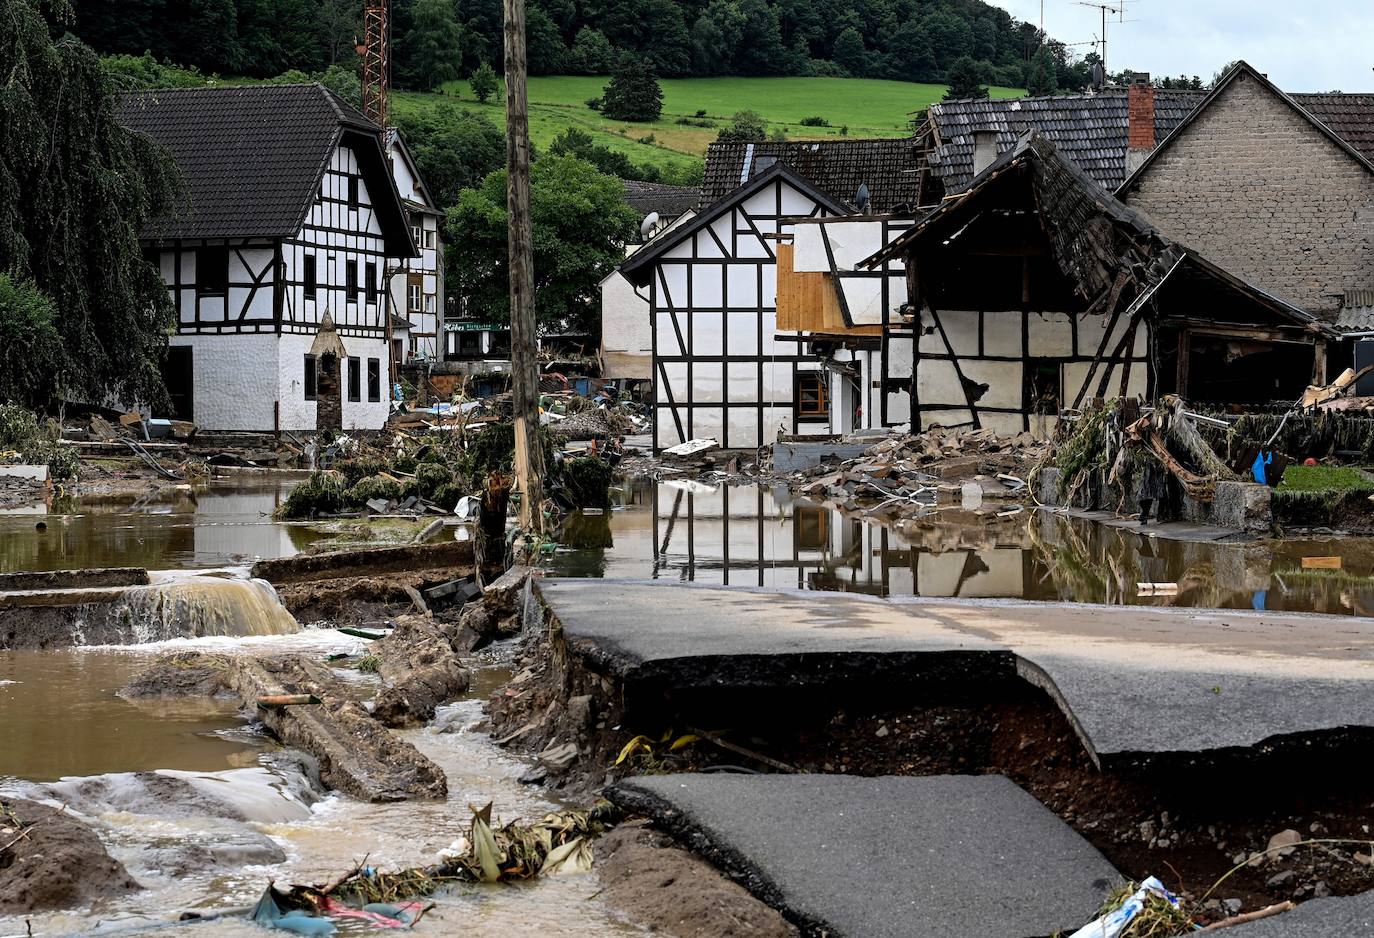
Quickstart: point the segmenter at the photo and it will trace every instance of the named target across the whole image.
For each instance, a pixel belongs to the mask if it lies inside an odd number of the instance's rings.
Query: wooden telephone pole
[[[508,246],[515,449],[514,454],[516,484],[520,492],[520,526],[527,531],[543,534],[542,491],[543,460],[538,438],[538,375],[536,354],[535,303],[532,263],[532,239],[530,213],[530,156],[526,81],[525,0],[503,0],[506,99]]]

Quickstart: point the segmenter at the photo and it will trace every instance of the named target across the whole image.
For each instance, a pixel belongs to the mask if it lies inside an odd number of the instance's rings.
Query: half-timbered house
[[[377,126],[321,85],[282,85],[161,90],[123,96],[122,122],[159,142],[173,157],[184,184],[184,197],[174,212],[152,221],[143,234],[146,252],[159,266],[179,315],[177,331],[170,341],[167,383],[178,415],[206,429],[256,431],[317,429],[322,418],[333,424],[335,408],[316,408],[320,387],[337,388],[339,428],[380,428],[389,411],[390,294],[386,282],[388,264],[416,255],[404,207],[391,176]],[[311,353],[322,324],[328,322],[338,331],[324,362]]]
[[[388,282],[393,313],[408,322],[404,337],[399,337],[393,328],[393,345],[402,338],[398,348],[393,348],[393,357],[399,364],[412,359],[435,360],[443,357],[444,350],[441,346],[445,313],[444,249],[440,235],[443,213],[424,182],[402,134],[396,128],[388,128],[385,138],[387,155],[393,180],[403,201],[417,254],[392,266]]]
[[[859,211],[887,212],[911,204],[910,143],[903,140],[847,140],[809,143],[715,144],[708,153],[702,206],[690,220],[667,231],[630,257],[619,270],[648,304],[654,371],[654,444],[659,450],[693,438],[714,438],[726,449],[749,449],[787,435],[830,434],[864,408],[850,392],[858,371],[845,361],[840,378],[805,330],[781,328],[778,322],[779,246],[792,240],[799,221],[854,214]],[[844,401],[842,413],[835,408],[837,390]],[[875,350],[881,339],[867,336]]]
[[[1180,333],[1205,325],[1243,347],[1284,345],[1303,350],[1293,367],[1268,375],[1268,384],[1249,389],[1260,400],[1294,399],[1320,369],[1320,350],[1335,331],[1309,312],[1243,279],[1160,232],[1140,213],[1116,200],[1044,137],[1031,132],[984,170],[969,186],[864,262],[870,269],[882,269],[897,257],[905,262],[908,300],[906,309],[917,334],[912,391],[913,429],[933,425],[987,427],[1002,433],[1051,430],[1060,411],[1098,398],[1155,395],[1177,390],[1177,372],[1168,359]]]

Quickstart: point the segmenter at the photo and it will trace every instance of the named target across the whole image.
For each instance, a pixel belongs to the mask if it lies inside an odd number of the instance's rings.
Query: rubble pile
[[[829,462],[809,471],[794,474],[788,482],[795,491],[813,499],[834,501],[843,509],[874,515],[901,515],[913,509],[919,511],[933,507],[941,495],[960,495],[966,504],[990,499],[1019,497],[1026,492],[1026,477],[1045,452],[1046,444],[1027,433],[1001,438],[993,430],[947,430],[936,427],[922,434],[889,438],[869,448],[861,457],[839,463]]]

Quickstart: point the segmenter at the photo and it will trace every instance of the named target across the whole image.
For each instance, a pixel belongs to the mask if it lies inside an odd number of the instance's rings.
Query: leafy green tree
[[[148,221],[172,205],[178,182],[171,160],[151,140],[126,130],[118,120],[112,82],[93,50],[70,37],[53,38],[72,11],[66,0],[48,0],[46,19],[36,0],[0,0],[0,73],[8,77],[0,101],[0,270],[17,283],[30,283],[53,301],[51,320],[61,338],[66,366],[55,371],[66,393],[96,402],[111,397],[160,405],[167,399],[159,368],[176,318],[164,281],[142,252],[138,235]],[[28,300],[21,322],[41,348],[48,348],[41,322],[46,314]]]
[[[833,60],[851,76],[861,77],[868,72],[868,54],[859,30],[851,26],[843,30],[836,38],[833,50]]]
[[[456,18],[453,0],[416,0],[411,8],[409,28],[396,39],[396,71],[399,82],[408,87],[424,90],[433,90],[444,82],[458,78],[463,58],[462,38],[463,32]]]
[[[534,162],[531,174],[531,211],[537,320],[545,330],[597,331],[597,283],[624,258],[624,244],[635,232],[639,217],[625,202],[621,181],[598,172],[591,164],[571,156],[545,155]],[[467,306],[483,318],[505,321],[509,318],[507,256],[506,171],[499,169],[488,176],[478,188],[464,190],[458,204],[447,212],[447,229],[451,245],[448,283],[464,297]]]
[[[718,133],[717,142],[752,142],[764,140],[767,136],[767,125],[761,116],[752,110],[745,110],[736,113],[732,116],[731,123],[725,127]]]
[[[976,61],[968,56],[963,56],[951,65],[948,76],[949,88],[944,96],[944,100],[971,98],[983,98],[988,96],[988,88],[983,84],[981,71]]]
[[[30,283],[18,283],[0,273],[0,344],[6,351],[0,358],[0,401],[17,402],[36,409],[41,409],[61,393],[64,374],[68,366],[57,327],[58,313],[51,300]]]
[[[1046,46],[1042,46],[1035,54],[1027,71],[1026,78],[1026,86],[1030,95],[1051,95],[1056,93],[1058,89],[1058,82],[1057,73],[1050,49]]]
[[[339,65],[333,65],[321,73],[311,74],[298,70],[292,70],[267,80],[267,84],[297,84],[317,82],[323,85],[353,107],[361,109],[362,101],[361,80],[356,71]]]
[[[198,87],[206,83],[206,77],[197,70],[158,62],[150,53],[146,52],[140,56],[122,54],[101,57],[101,62],[114,87],[121,91],[134,91],[158,88]]]
[[[934,55],[929,38],[916,20],[907,20],[894,32],[889,43],[887,58],[888,74],[894,78],[910,81],[929,81],[938,76]]]
[[[473,95],[479,103],[486,103],[497,90],[499,86],[499,81],[492,67],[484,61],[470,77],[470,85]]]
[[[531,7],[527,16],[526,29],[527,59],[529,74],[536,75],[563,74],[567,68],[569,52],[564,44],[556,23],[539,7]]]
[[[607,74],[613,69],[616,56],[615,50],[603,33],[589,26],[583,26],[576,34],[570,54],[570,64],[579,74],[600,75]]]
[[[593,164],[602,173],[625,179],[660,181],[663,175],[658,166],[636,164],[625,154],[595,142],[591,135],[577,128],[569,127],[551,141],[547,152],[552,155],[573,156]]]
[[[734,53],[742,36],[743,18],[735,4],[726,0],[712,0],[711,4],[693,23],[690,34],[693,68],[695,74],[708,76],[728,74],[733,67]]]
[[[436,204],[442,208],[456,205],[463,189],[479,187],[485,177],[505,162],[505,138],[501,130],[484,114],[447,106],[427,114],[397,116],[397,126],[405,136],[412,154]]]
[[[780,22],[776,10],[763,0],[738,0],[739,9],[744,19],[743,32],[746,40],[740,44],[736,52],[735,65],[740,73],[746,75],[763,75],[778,74],[786,70],[788,59],[787,51],[782,41]]]
[[[609,84],[605,87],[602,98],[602,114],[613,120],[643,122],[657,120],[662,114],[662,90],[647,61],[634,56],[627,56],[620,65]]]

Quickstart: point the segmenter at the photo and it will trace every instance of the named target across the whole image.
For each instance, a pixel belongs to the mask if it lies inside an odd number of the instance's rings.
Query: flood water
[[[638,480],[623,484],[615,510],[570,518],[561,537],[564,545],[546,566],[555,575],[648,579],[743,586],[857,591],[873,594],[1163,605],[1367,615],[1374,613],[1374,538],[1345,538],[1194,542],[1173,541],[1044,510],[1025,510],[1006,518],[949,508],[890,527],[794,497],[784,488]],[[1178,593],[1165,596],[1139,594],[1137,583],[1177,583]],[[1303,559],[1338,558],[1339,569],[1303,569]]]
[[[215,481],[192,492],[164,491],[149,499],[73,499],[60,501],[44,516],[19,513],[0,515],[0,573],[119,566],[165,569],[215,567],[289,556],[301,551],[320,536],[307,525],[273,522],[270,515],[296,484],[296,480]]]

